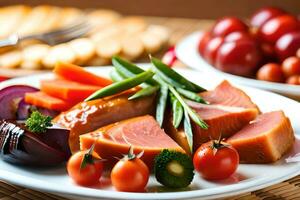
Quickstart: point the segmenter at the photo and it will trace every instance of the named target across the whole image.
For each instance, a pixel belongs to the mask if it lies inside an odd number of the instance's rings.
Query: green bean
[[[184,113],[184,131],[187,137],[187,140],[191,153],[193,152],[193,133],[191,124],[188,112],[186,110]]]
[[[153,76],[155,74],[151,71],[147,71],[130,78],[128,78],[118,82],[116,82],[101,89],[97,91],[84,100],[87,101],[88,101],[113,95],[124,91],[134,87],[144,82]]]
[[[118,70],[117,72],[114,68],[113,71],[112,69],[110,73],[110,77],[114,82],[118,82],[124,80],[124,77],[118,73]]]
[[[144,70],[133,64],[117,56],[114,56],[112,59],[112,63],[113,65],[120,74],[127,78],[129,78],[141,73],[145,71]],[[157,82],[153,79],[151,78],[146,81],[146,82],[151,85],[157,85]]]
[[[191,82],[179,74],[168,66],[161,62],[160,60],[153,57],[151,57],[151,61],[153,65],[157,70],[156,69],[157,72],[165,81],[174,86],[177,87],[195,92],[202,92],[207,90]]]
[[[176,129],[178,128],[182,120],[183,116],[183,109],[180,103],[175,97],[172,93],[170,93],[170,97],[172,105],[173,119],[173,124]]]
[[[205,101],[201,96],[194,92],[180,88],[176,88],[177,92],[188,99],[201,103],[206,104],[207,104],[209,103]]]
[[[142,97],[149,96],[155,93],[159,88],[159,86],[148,86],[140,90],[133,95],[128,98],[128,100],[131,100],[136,99]]]
[[[208,125],[203,121],[197,113],[186,104],[184,100],[176,90],[173,86],[169,85],[168,86],[169,90],[171,91],[176,98],[181,104],[184,110],[187,111],[192,120],[202,128],[204,129],[208,129]]]
[[[167,102],[168,92],[168,86],[164,84],[165,85],[161,85],[156,108],[156,121],[160,124],[158,125],[162,126],[164,118],[165,111]]]

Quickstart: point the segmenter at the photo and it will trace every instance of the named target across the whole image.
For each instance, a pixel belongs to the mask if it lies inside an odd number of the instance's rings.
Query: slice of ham
[[[154,159],[156,155],[160,153],[164,149],[170,149],[182,152],[185,151],[174,141],[161,129],[159,125],[153,117],[149,115],[144,115],[146,116],[137,117],[126,120],[109,125],[101,128],[93,132],[86,134],[80,136],[80,145],[82,150],[89,149],[95,142],[95,152],[99,154],[102,158],[106,159],[110,166],[117,161],[114,157],[122,157],[122,154],[127,154],[131,145],[133,148],[135,153],[140,153],[138,152],[144,151],[143,155],[141,158],[150,168],[150,170],[153,165]]]
[[[187,102],[209,126],[207,130],[203,129],[193,122],[192,121],[193,131],[193,135],[194,149],[197,149],[201,144],[213,139],[218,139],[221,133],[223,138],[228,138],[245,126],[259,114],[259,109],[244,92],[239,89],[234,87],[227,81],[224,81],[213,90],[201,93],[200,95],[210,104],[206,105],[193,102],[187,100]],[[165,120],[164,127],[167,133],[189,153],[188,143],[182,126],[177,131],[172,124],[172,116],[171,112],[168,112]]]
[[[294,134],[289,118],[286,117],[282,111],[272,111],[274,112],[265,113],[260,115],[241,130],[227,140],[238,152],[240,156],[240,161],[243,163],[268,163],[273,162],[279,159],[292,147],[295,140]]]
[[[114,96],[87,102],[83,102],[78,104],[66,112],[62,113],[54,119],[56,123],[70,129],[70,133],[69,142],[72,153],[79,150],[79,135],[90,132],[95,130],[103,126],[120,121],[121,120],[148,114],[153,114],[154,110],[155,100],[155,95],[128,101],[128,97],[132,95],[137,90],[133,90],[122,94]]]

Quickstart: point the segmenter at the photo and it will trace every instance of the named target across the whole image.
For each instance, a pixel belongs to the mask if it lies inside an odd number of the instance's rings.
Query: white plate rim
[[[82,188],[79,191],[69,190],[58,185],[49,184],[45,186],[44,181],[38,182],[34,181],[24,182],[28,177],[22,175],[4,171],[0,169],[0,177],[2,180],[10,182],[14,184],[23,186],[28,187],[34,189],[65,195],[76,195],[79,197],[106,198],[117,199],[174,199],[199,198],[208,199],[212,199],[231,196],[264,188],[291,178],[299,174],[300,174],[300,163],[296,165],[290,173],[279,176],[271,180],[265,177],[257,179],[256,181],[246,182],[224,186],[222,186],[222,191],[217,188],[211,188],[203,190],[199,190],[179,192],[153,193],[139,193],[117,192],[102,190],[97,189],[97,191],[101,191],[101,195],[94,196],[95,189],[87,188]],[[252,90],[256,90],[267,94],[271,94],[289,101],[293,104],[297,102],[277,94],[253,88],[244,87]],[[13,79],[0,83],[0,88],[5,85],[10,85],[16,82],[21,79],[33,77],[32,76],[28,76],[26,77]],[[48,73],[44,74],[34,75],[40,78],[51,75]],[[112,68],[108,66],[106,67],[101,67],[100,70],[106,71]],[[185,69],[178,69],[179,72],[192,71]],[[87,68],[92,71],[98,67]],[[228,190],[225,193],[224,190]]]

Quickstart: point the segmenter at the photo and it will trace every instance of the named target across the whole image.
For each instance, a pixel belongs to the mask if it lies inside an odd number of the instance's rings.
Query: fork
[[[9,37],[3,40],[0,40],[0,48],[3,47],[15,46],[20,42],[25,40],[29,40],[33,39],[34,40],[38,40],[50,45],[55,45],[61,43],[66,42],[84,35],[90,30],[90,25],[85,21],[87,20],[82,20],[77,23],[67,27],[48,32],[45,33],[35,34],[24,36],[20,36],[17,34],[10,35]]]

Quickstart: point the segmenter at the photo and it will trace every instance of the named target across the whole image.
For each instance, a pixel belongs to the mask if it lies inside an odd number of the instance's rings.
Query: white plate
[[[175,49],[177,57],[185,64],[197,70],[204,71],[215,74],[220,75],[225,78],[234,82],[248,86],[254,87],[271,91],[293,98],[300,101],[300,86],[279,83],[275,83],[247,78],[240,76],[234,75],[220,71],[215,68],[204,60],[199,54],[197,48],[199,40],[200,34],[202,32],[195,32],[188,36],[182,40],[177,44]]]
[[[67,175],[64,166],[46,169],[32,169],[11,165],[0,160],[0,179],[19,185],[65,196],[93,198],[116,199],[186,199],[190,198],[213,199],[235,195],[263,188],[286,180],[300,174],[300,163],[291,163],[287,164],[283,158],[274,164],[264,165],[252,165],[240,164],[237,173],[229,179],[219,182],[209,182],[202,179],[196,174],[193,182],[189,188],[185,191],[175,192],[166,191],[162,192],[157,191],[163,189],[156,181],[152,175],[147,188],[156,192],[148,193],[127,193],[114,191],[111,186],[95,189],[82,187],[75,185]],[[300,109],[300,104],[292,100],[273,93],[245,87],[241,87],[253,100],[260,107],[263,112],[274,110],[282,109],[290,118],[296,133],[300,134],[300,116],[298,112]],[[210,89],[214,88],[221,80],[220,78],[212,78],[205,73],[189,70],[177,70],[182,74],[191,80]],[[0,83],[0,88],[8,85],[17,84],[26,84],[38,87],[40,79],[51,78],[52,74],[44,74],[15,79]],[[88,68],[92,71],[103,76],[107,76],[111,68],[97,67],[99,68]],[[296,152],[291,152],[290,155],[292,155]],[[272,103],[269,102],[272,98]]]

